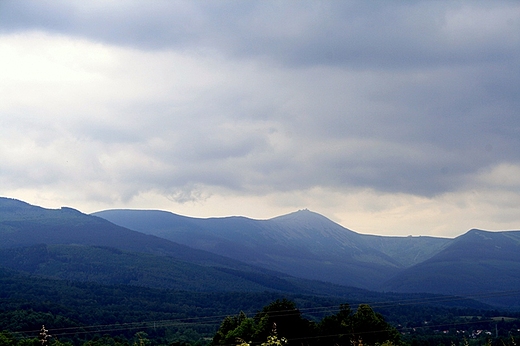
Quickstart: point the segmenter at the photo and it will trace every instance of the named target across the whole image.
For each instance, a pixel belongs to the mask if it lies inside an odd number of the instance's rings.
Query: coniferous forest
[[[51,345],[218,345],[257,344],[286,341],[290,345],[406,345],[416,346],[459,345],[466,343],[473,345],[495,344],[513,345],[520,332],[520,315],[488,309],[439,306],[434,301],[414,302],[399,301],[367,304],[341,302],[339,298],[297,295],[289,296],[273,292],[253,293],[192,292],[119,285],[104,285],[37,278],[1,270],[0,323],[3,330],[0,337],[0,345],[41,345],[41,329],[44,324],[48,330],[47,343]]]

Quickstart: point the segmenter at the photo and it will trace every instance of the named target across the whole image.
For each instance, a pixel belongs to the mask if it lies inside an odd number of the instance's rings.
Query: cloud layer
[[[321,2],[259,2],[135,1],[118,2],[6,1],[0,3],[0,147],[2,194],[49,206],[68,204],[87,212],[110,207],[161,208],[197,216],[243,214],[254,217],[268,217],[307,206],[357,231],[385,234],[425,234],[456,235],[471,227],[508,229],[520,226],[520,150],[520,5],[512,1],[369,2],[365,1]]]

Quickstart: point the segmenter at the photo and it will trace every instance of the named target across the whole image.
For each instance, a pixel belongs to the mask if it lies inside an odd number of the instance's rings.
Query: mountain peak
[[[269,221],[283,228],[287,234],[291,233],[291,237],[302,238],[307,238],[316,236],[318,234],[327,238],[341,239],[340,242],[344,243],[354,232],[338,224],[326,217],[318,213],[305,209],[301,209],[297,211],[270,219]]]
[[[271,220],[282,221],[303,221],[322,220],[322,221],[326,220],[330,222],[334,222],[319,213],[318,213],[308,210],[310,209],[304,208],[306,209],[301,209],[297,211],[287,214],[272,218]]]

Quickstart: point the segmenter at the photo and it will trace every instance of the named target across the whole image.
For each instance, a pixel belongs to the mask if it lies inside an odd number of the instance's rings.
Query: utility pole
[[[46,346],[50,344],[49,343],[48,338],[52,336],[46,333],[48,332],[47,328],[46,330],[44,325],[43,324],[39,334],[40,341],[42,345],[42,346]]]

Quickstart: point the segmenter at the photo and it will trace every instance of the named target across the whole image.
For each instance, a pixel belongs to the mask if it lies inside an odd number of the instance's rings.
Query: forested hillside
[[[424,292],[478,297],[481,301],[507,308],[520,309],[520,231],[500,232],[488,232],[480,230],[472,230],[457,238],[447,247],[433,257],[408,269],[397,275],[388,282],[382,286],[384,290],[402,292]]]
[[[186,217],[162,211],[124,210],[107,210],[95,214],[121,225],[148,234],[154,234],[196,248],[219,254],[225,254],[236,259],[240,258],[249,263],[266,268],[270,268],[296,276],[382,291],[421,292],[467,296],[505,308],[519,308],[520,276],[520,265],[518,231],[490,232],[473,230],[454,239],[427,237],[388,237],[359,234],[345,228],[314,212],[304,210],[267,220],[255,220],[242,217],[232,217],[203,219]]]
[[[38,345],[36,337],[43,324],[48,328],[54,344],[95,345],[125,345],[151,342],[155,345],[208,344],[228,344],[234,338],[240,337],[243,342],[257,344],[273,338],[271,322],[277,323],[279,342],[283,336],[293,344],[304,340],[307,345],[351,344],[360,338],[369,344],[389,340],[395,344],[402,342],[416,346],[458,345],[464,339],[456,332],[475,333],[473,326],[489,331],[493,323],[499,337],[515,334],[516,314],[494,311],[492,306],[462,297],[416,293],[377,292],[320,281],[304,279],[199,249],[194,249],[157,236],[145,234],[118,226],[98,217],[86,215],[71,208],[45,209],[12,199],[0,199],[0,327],[7,331],[0,334],[0,343],[7,345]],[[327,228],[331,221],[308,211],[274,219],[252,222],[265,239],[258,244],[278,244],[264,259],[286,249],[285,259],[293,258],[293,266],[304,266],[310,262],[300,261],[302,253],[307,260],[339,259],[341,248],[356,249],[350,256],[352,266],[363,258],[364,250],[368,251],[365,260],[384,259],[382,268],[392,263],[391,253],[399,252],[403,244],[415,244],[412,252],[417,252],[428,244],[437,244],[436,255],[421,263],[451,262],[474,249],[493,261],[515,260],[516,233],[500,233],[489,235],[485,232],[472,232],[455,240],[453,246],[427,239],[379,239],[374,251],[367,250],[369,240],[349,231],[343,236],[341,228]],[[213,220],[216,244],[221,241],[220,233],[228,237],[249,225],[251,220],[243,218],[230,218],[223,220]],[[388,334],[382,339],[370,339],[369,335],[377,335],[379,331],[371,331],[363,337],[362,325],[371,325],[375,321],[386,331],[400,331],[399,341]],[[271,311],[291,310],[289,322],[274,322]],[[257,235],[250,229],[240,240],[254,247]],[[305,237],[312,235],[313,246],[305,250]],[[329,246],[333,246],[329,257],[320,257]],[[366,314],[371,322],[355,322]],[[443,328],[454,335],[437,334]],[[486,248],[482,240],[492,244],[493,248]],[[347,304],[359,308],[355,311],[347,309]],[[508,317],[499,323],[492,318]],[[284,245],[292,242],[296,243],[292,249]],[[344,236],[342,246],[336,243]],[[180,218],[190,224],[192,219]],[[367,267],[359,267],[360,274]],[[376,261],[372,268],[382,264]],[[474,337],[481,342],[485,339]]]
[[[191,247],[226,256],[260,267],[272,269],[295,276],[364,288],[375,288],[405,268],[429,258],[442,249],[451,240],[442,238],[424,237],[385,237],[362,235],[347,229],[316,213],[304,210],[267,220],[255,220],[242,217],[211,218],[207,219],[191,218],[161,211],[119,210],[108,210],[92,214],[105,218],[114,223],[143,233],[156,235]]]

